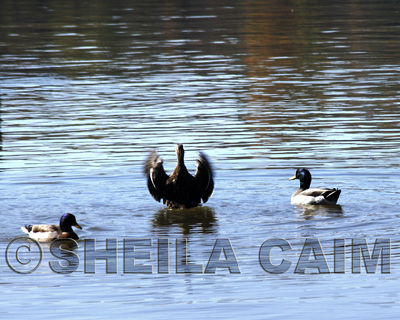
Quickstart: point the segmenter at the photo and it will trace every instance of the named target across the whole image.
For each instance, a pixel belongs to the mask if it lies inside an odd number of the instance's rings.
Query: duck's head
[[[61,215],[60,223],[60,227],[63,232],[68,232],[72,231],[72,226],[76,227],[77,228],[82,229],[82,227],[78,224],[74,215],[69,213],[68,213]]]
[[[311,183],[312,178],[310,173],[309,170],[308,170],[304,168],[299,168],[301,169],[297,169],[295,175],[292,177],[288,179],[290,180],[299,179],[300,181],[300,187],[304,189],[308,189]]]
[[[177,144],[176,148],[176,152],[178,160],[183,161],[184,157],[184,149],[182,144]]]

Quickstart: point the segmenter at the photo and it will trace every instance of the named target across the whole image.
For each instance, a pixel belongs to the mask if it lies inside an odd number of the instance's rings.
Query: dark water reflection
[[[368,318],[378,305],[381,317],[389,318],[400,311],[397,301],[399,256],[398,252],[400,160],[399,120],[400,38],[399,1],[227,1],[106,1],[2,0],[0,4],[0,77],[1,91],[0,202],[5,224],[0,230],[1,248],[20,232],[19,227],[27,223],[54,223],[63,212],[73,212],[85,228],[78,233],[82,239],[97,238],[103,251],[106,238],[141,238],[168,237],[171,244],[176,239],[188,238],[190,262],[205,265],[217,237],[230,239],[242,271],[241,275],[231,275],[222,271],[215,275],[144,275],[129,277],[120,273],[87,275],[80,271],[64,277],[52,273],[46,265],[28,278],[16,276],[1,262],[0,282],[4,284],[0,300],[2,314],[14,316],[30,302],[29,310],[50,319],[56,314],[42,312],[46,307],[64,316],[125,318],[128,310],[143,318],[187,317],[200,318],[219,314],[256,319],[264,316],[267,307],[272,317],[309,319],[309,310],[325,310],[324,317],[343,315],[355,318]],[[274,277],[262,271],[258,262],[259,246],[269,238],[286,238],[294,248],[291,253],[280,252],[276,264],[284,257],[295,263],[305,238],[319,238],[323,246],[329,246],[333,239],[366,238],[371,245],[378,238],[393,238],[392,275],[352,275],[348,250],[346,257],[349,272],[343,275],[304,275],[301,279],[291,271]],[[206,206],[187,211],[167,211],[149,195],[142,172],[143,161],[150,149],[157,148],[163,157],[166,171],[172,172],[176,159],[173,150],[177,142],[186,145],[188,169],[193,171],[197,151],[206,151],[216,169],[216,190]],[[308,167],[313,175],[313,186],[332,186],[342,189],[338,207],[294,207],[289,198],[296,188],[286,180],[299,167]],[[334,250],[327,249],[328,261]],[[108,311],[101,314],[99,303]]]
[[[322,216],[323,217],[342,217],[344,213],[343,209],[341,205],[329,205],[325,206],[311,205],[302,206],[298,205],[296,209],[302,216],[306,220],[312,219],[316,217]]]
[[[2,125],[2,121],[3,123],[2,116],[2,99],[1,90],[0,93],[0,153],[2,150],[3,146],[3,142]],[[2,158],[2,154],[0,154],[0,162]]]
[[[180,209],[161,209],[157,211],[153,218],[153,224],[156,229],[155,230],[165,227],[176,226],[180,228],[183,235],[187,235],[193,232],[212,233],[216,232],[217,222],[215,211],[211,207],[203,206],[205,207],[200,207],[182,210]],[[199,229],[199,231],[195,230]]]

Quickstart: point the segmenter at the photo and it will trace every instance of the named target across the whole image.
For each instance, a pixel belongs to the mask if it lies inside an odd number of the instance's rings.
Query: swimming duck
[[[177,160],[177,166],[169,177],[164,170],[163,165],[163,161],[158,155],[157,151],[152,151],[148,157],[145,164],[145,174],[147,178],[147,183],[149,191],[156,201],[163,199],[163,203],[170,208],[188,208],[197,206],[201,204],[201,199],[205,204],[213,192],[214,186],[213,175],[213,171],[209,162],[205,154],[200,152],[198,160],[196,162],[197,169],[193,177],[189,172],[184,163],[184,149],[182,144],[178,144],[176,148]]]
[[[298,169],[293,177],[289,178],[289,180],[300,179],[300,188],[292,195],[291,200],[291,204],[301,204],[308,205],[323,204],[327,205],[332,204],[336,204],[341,192],[341,190],[333,188],[334,189],[324,188],[309,188],[311,183],[312,178],[310,173],[307,169],[302,168]]]
[[[21,230],[25,233],[29,235],[29,237],[39,242],[49,242],[59,238],[71,238],[75,240],[79,239],[78,235],[72,230],[72,226],[81,229],[83,228],[77,223],[74,214],[66,213],[61,216],[59,227],[58,225],[25,225],[25,227],[21,227]]]

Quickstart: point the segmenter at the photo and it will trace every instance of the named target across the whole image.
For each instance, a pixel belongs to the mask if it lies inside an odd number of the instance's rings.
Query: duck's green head
[[[72,231],[72,226],[76,227],[77,228],[82,229],[82,227],[78,224],[74,215],[69,213],[65,213],[67,214],[63,214],[60,220],[60,227],[63,232],[67,232]]]
[[[308,170],[304,168],[299,168],[301,169],[297,169],[295,175],[292,177],[288,179],[290,180],[299,179],[301,187],[306,189],[310,186],[312,178],[310,173],[309,170]]]

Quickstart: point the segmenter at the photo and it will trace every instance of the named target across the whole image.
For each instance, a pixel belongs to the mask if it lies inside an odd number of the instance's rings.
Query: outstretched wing
[[[164,196],[166,183],[168,176],[165,171],[163,167],[163,161],[158,155],[157,151],[153,150],[149,155],[145,163],[145,174],[147,178],[147,183],[149,192],[153,196],[155,200],[160,201]]]
[[[212,194],[214,189],[213,170],[209,161],[204,153],[200,152],[198,160],[196,162],[197,169],[194,176],[196,183],[198,189],[201,197],[204,203],[206,203],[208,199]]]

